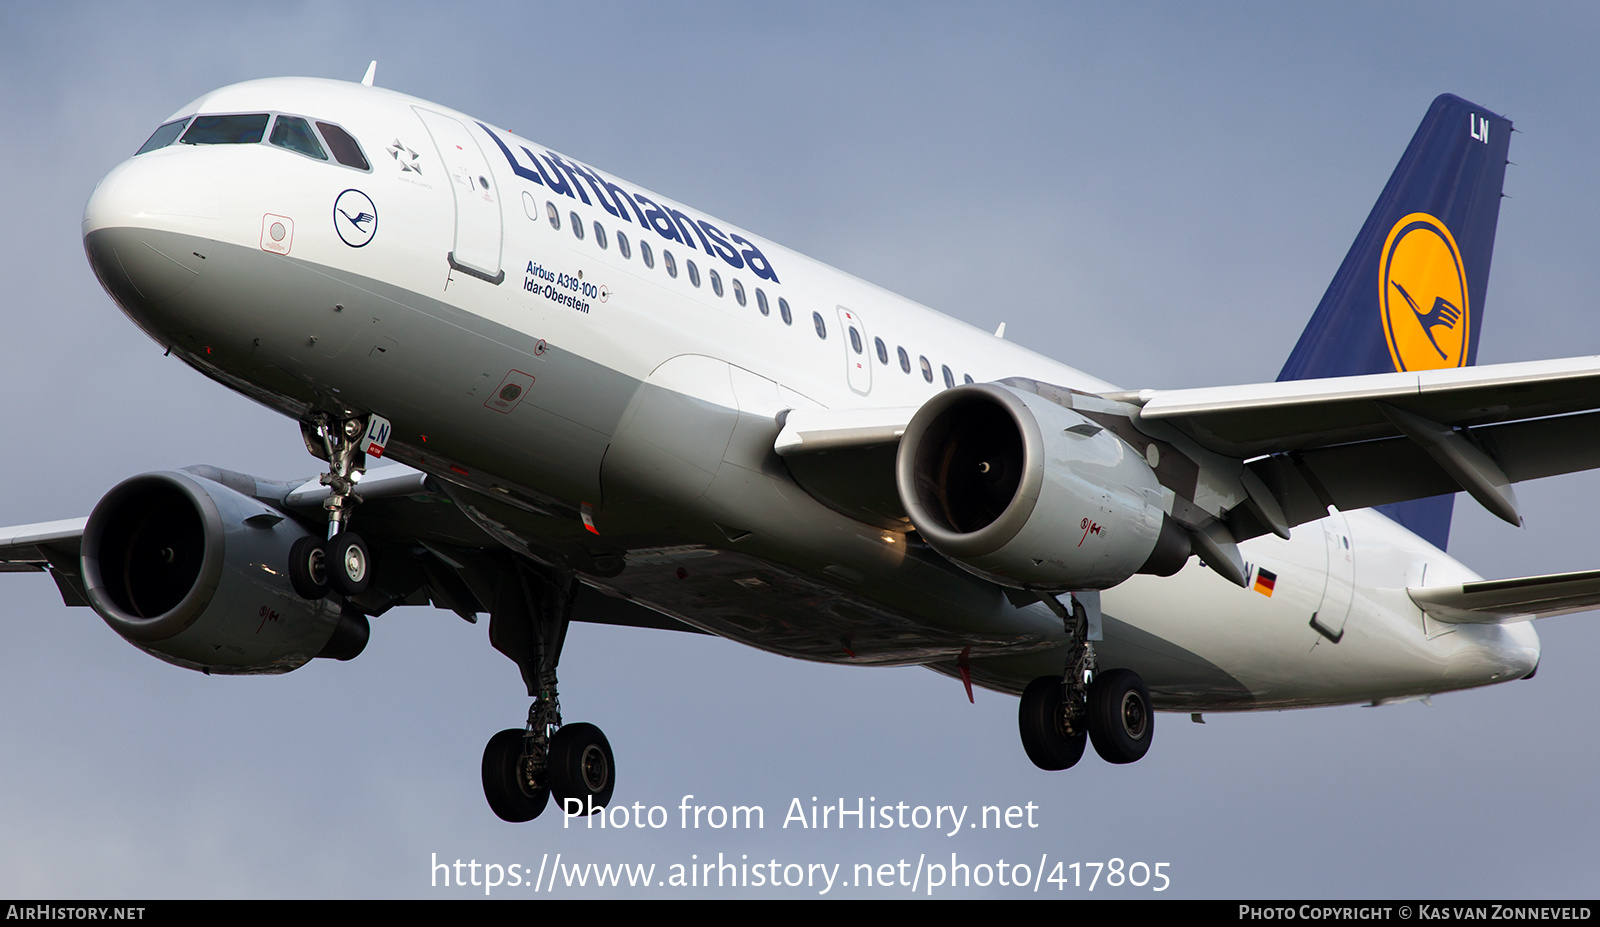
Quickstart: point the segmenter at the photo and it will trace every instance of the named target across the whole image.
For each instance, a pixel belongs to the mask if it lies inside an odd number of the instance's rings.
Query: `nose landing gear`
[[[327,549],[328,578],[333,589],[346,597],[355,596],[365,592],[371,582],[370,555],[363,539],[353,531],[345,530],[332,536],[326,543]]]
[[[331,490],[324,504],[329,516],[326,540],[303,538],[291,550],[289,574],[296,592],[307,599],[320,599],[332,591],[348,598],[362,594],[370,585],[372,573],[371,555],[363,538],[348,528],[353,506],[362,500],[355,490],[364,472],[367,449],[380,454],[390,429],[388,421],[379,416],[345,418],[336,421],[321,412],[300,427],[308,451],[329,462],[329,471],[320,476],[320,482]]]

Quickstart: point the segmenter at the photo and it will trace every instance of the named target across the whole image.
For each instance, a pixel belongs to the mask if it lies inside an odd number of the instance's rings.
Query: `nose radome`
[[[86,205],[82,222],[82,233],[86,239],[91,232],[108,227],[119,227],[127,225],[126,205],[117,195],[118,187],[131,162],[124,162],[113,169],[97,183]]]
[[[156,163],[158,159],[145,156],[119,164],[96,186],[87,203],[82,224],[85,252],[95,273],[109,293],[128,310],[136,303],[150,304],[173,297],[197,280],[204,263],[200,257],[172,246],[172,237],[161,233],[176,226],[208,221],[205,216],[178,216],[164,209],[171,201],[167,189],[174,181],[171,165]]]

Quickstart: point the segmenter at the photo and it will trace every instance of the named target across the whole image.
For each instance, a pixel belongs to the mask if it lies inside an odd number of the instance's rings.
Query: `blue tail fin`
[[[1511,121],[1452,95],[1440,95],[1433,102],[1277,379],[1281,381],[1463,366],[1475,363],[1511,128]],[[1377,509],[1443,550],[1447,544],[1454,496],[1448,495],[1383,506]]]

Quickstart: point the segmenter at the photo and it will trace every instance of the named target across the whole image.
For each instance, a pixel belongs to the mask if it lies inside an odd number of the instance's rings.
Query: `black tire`
[[[1085,750],[1087,735],[1081,729],[1074,734],[1066,725],[1064,683],[1060,676],[1043,676],[1035,679],[1026,688],[1019,703],[1019,730],[1024,749],[1031,761],[1039,768],[1052,771],[1070,768],[1080,760]]]
[[[538,817],[548,803],[550,789],[546,783],[530,791],[519,771],[524,747],[524,731],[520,729],[508,729],[498,733],[490,739],[485,749],[482,762],[482,780],[485,796],[493,812],[503,820],[514,823],[522,823]]]
[[[586,815],[607,806],[613,794],[615,783],[615,762],[609,743],[598,727],[587,723],[575,723],[560,727],[550,740],[550,784],[559,806],[565,812],[569,801],[576,800],[581,804],[573,810],[579,815]]]
[[[306,599],[315,600],[325,598],[331,589],[326,566],[326,547],[323,539],[307,536],[296,540],[291,548],[288,567],[288,571],[292,586],[297,594]]]
[[[1097,675],[1091,685],[1088,694],[1089,734],[1097,753],[1108,762],[1116,764],[1132,763],[1142,758],[1149,750],[1153,734],[1153,713],[1148,691],[1139,674],[1127,669],[1115,669]]]
[[[372,561],[367,546],[358,534],[350,531],[344,531],[337,534],[327,542],[327,571],[330,584],[333,590],[347,597],[358,595],[366,591],[370,584],[372,575]]]

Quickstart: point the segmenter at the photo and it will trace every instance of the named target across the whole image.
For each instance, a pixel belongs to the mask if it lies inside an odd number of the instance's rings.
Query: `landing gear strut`
[[[329,471],[321,475],[320,480],[330,491],[324,506],[328,513],[328,527],[325,540],[306,538],[296,543],[291,551],[289,574],[296,591],[305,598],[320,599],[332,591],[348,598],[364,593],[371,583],[372,567],[370,553],[363,539],[348,528],[353,506],[362,500],[355,490],[365,470],[364,436],[369,435],[369,418],[333,419],[325,413],[319,413],[309,421],[302,423],[302,434],[308,450],[329,462]],[[388,422],[374,415],[370,422],[379,425],[386,439]]]
[[[505,564],[499,572],[491,614],[490,643],[518,663],[532,699],[525,730],[503,730],[491,738],[485,750],[482,768],[483,787],[490,807],[501,819],[519,823],[539,816],[553,793],[562,810],[575,815],[588,815],[607,806],[615,788],[615,760],[609,743],[598,727],[586,723],[562,724],[556,670],[578,586],[575,576],[515,561]]]
[[[1087,741],[1092,741],[1097,753],[1108,762],[1125,765],[1143,757],[1149,748],[1153,731],[1153,715],[1148,691],[1138,673],[1123,668],[1097,673],[1093,645],[1088,639],[1087,611],[1074,596],[1070,613],[1054,596],[1043,596],[1045,603],[1063,620],[1070,642],[1064,675],[1034,678],[1024,691],[1019,704],[1019,728],[1025,752],[1037,767],[1048,770],[1068,769],[1081,759]]]

